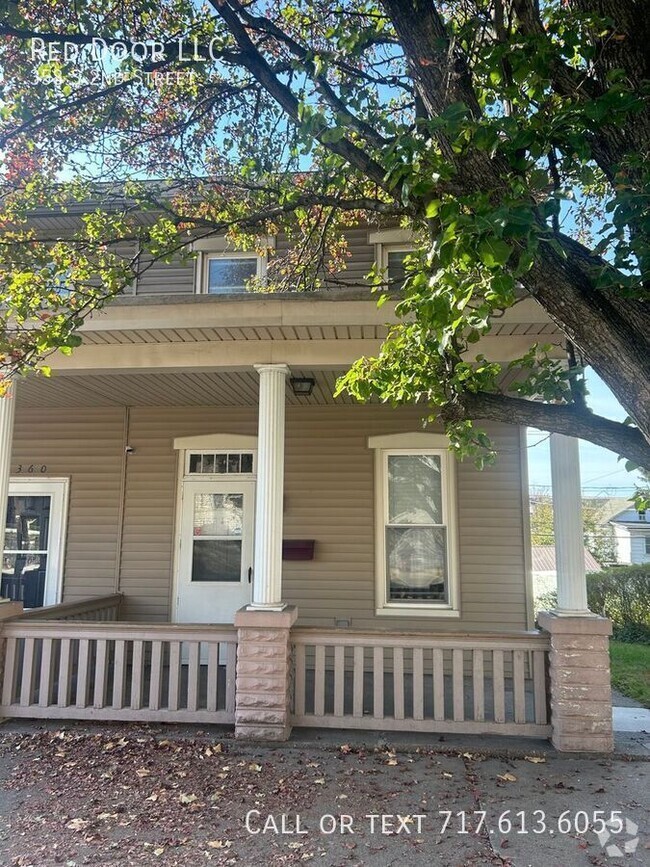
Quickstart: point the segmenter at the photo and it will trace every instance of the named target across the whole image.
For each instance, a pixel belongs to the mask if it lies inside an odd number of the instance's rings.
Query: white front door
[[[235,611],[251,601],[255,497],[255,481],[232,478],[221,480],[183,480],[180,528],[180,550],[178,562],[176,622],[233,623]]]

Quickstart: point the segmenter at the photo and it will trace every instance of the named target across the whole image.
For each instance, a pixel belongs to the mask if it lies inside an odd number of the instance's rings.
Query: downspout
[[[130,407],[126,406],[124,410],[122,446],[122,459],[119,498],[118,523],[118,531],[116,549],[114,584],[114,592],[117,593],[121,591],[121,564],[125,511],[126,475],[127,474],[128,442],[130,422]]]

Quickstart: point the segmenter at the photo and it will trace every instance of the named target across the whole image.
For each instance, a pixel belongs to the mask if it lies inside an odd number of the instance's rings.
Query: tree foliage
[[[236,0],[123,0],[119,2],[23,0],[6,4],[0,16],[0,60],[4,81],[0,126],[3,153],[1,261],[6,312],[0,322],[0,355],[5,375],[39,367],[53,348],[71,352],[83,317],[115,295],[155,258],[178,255],[196,235],[226,234],[242,246],[258,243],[281,227],[291,237],[292,253],[275,261],[266,291],[336,286],[346,262],[345,228],[360,223],[408,227],[416,241],[403,286],[389,286],[383,273],[370,275],[380,297],[397,294],[399,319],[376,358],[360,359],[340,385],[362,400],[374,394],[394,403],[425,399],[431,416],[443,421],[459,454],[489,459],[492,445],[474,421],[488,417],[579,436],[619,452],[636,465],[650,466],[650,340],[648,223],[648,23],[639,0],[382,0],[240,2]],[[509,366],[471,351],[505,311],[533,297],[565,334],[561,347],[536,344]],[[598,372],[629,412],[629,425],[596,416],[588,408],[582,371],[588,363]],[[29,219],[42,206],[80,215],[75,237],[64,238]],[[137,254],[123,254],[125,239],[137,246]]]

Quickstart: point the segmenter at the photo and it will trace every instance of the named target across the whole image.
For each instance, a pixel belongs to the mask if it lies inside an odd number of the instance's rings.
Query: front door
[[[177,590],[176,621],[181,622],[203,622],[231,624],[238,609],[250,602],[253,559],[253,536],[255,497],[255,481],[233,478],[214,481],[183,481],[179,567]]]

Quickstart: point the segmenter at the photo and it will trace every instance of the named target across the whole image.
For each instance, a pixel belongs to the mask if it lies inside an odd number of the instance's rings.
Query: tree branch
[[[583,439],[621,455],[643,467],[650,467],[650,444],[637,428],[613,421],[573,406],[549,404],[491,393],[466,393],[457,403],[445,408],[442,412],[444,421],[457,421],[465,419],[488,419],[528,426]]]

